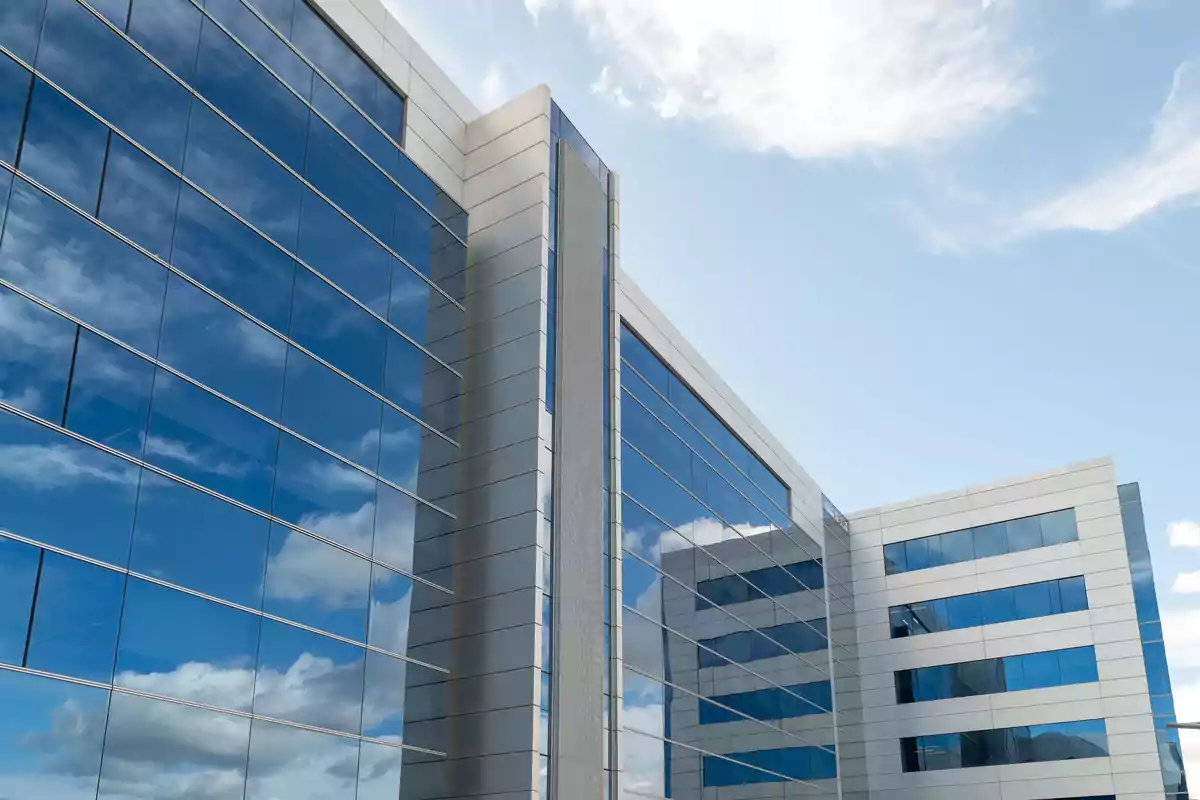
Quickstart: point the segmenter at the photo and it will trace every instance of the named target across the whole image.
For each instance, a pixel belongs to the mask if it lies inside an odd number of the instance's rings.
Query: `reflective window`
[[[296,273],[293,317],[290,334],[292,339],[369,388],[378,391],[381,387],[384,371],[386,341],[389,333],[385,325],[308,270],[300,269]]]
[[[144,455],[148,462],[256,508],[266,510],[270,505],[278,433],[277,429],[216,397],[160,369],[155,377],[150,426]]]
[[[142,457],[155,368],[153,364],[83,329],[79,335],[66,414],[66,427],[96,441],[134,457]]]
[[[277,331],[287,333],[289,329],[294,278],[296,266],[292,258],[267,242],[243,224],[195,191],[185,186],[181,193],[171,263],[194,279]]]
[[[43,557],[32,627],[30,633],[26,666],[39,670],[106,683],[112,679],[125,575],[48,551]]]
[[[358,734],[361,724],[365,649],[271,620],[263,619],[257,677],[254,687],[254,713],[279,719]]]
[[[164,260],[169,260],[181,183],[178,178],[120,137],[112,135],[104,175],[104,185],[99,206],[99,219]]]
[[[202,17],[198,7],[185,0],[158,0],[152,3],[133,2],[128,24],[128,35],[185,82],[192,83]]]
[[[713,696],[699,706],[699,721],[701,725],[742,720],[746,717],[764,721],[773,721],[832,712],[832,690],[830,681],[819,681],[780,688]],[[725,705],[727,709],[714,704]]]
[[[127,587],[114,684],[136,690],[241,711],[250,711],[254,681],[253,664],[258,642],[260,618],[255,615],[132,577]]]
[[[129,566],[131,570],[252,608],[260,608],[270,522],[266,519],[178,482],[146,472],[142,477]]]
[[[373,742],[361,741],[360,747],[357,794],[355,800],[393,800],[401,794],[401,774],[404,751]]]
[[[416,491],[420,472],[422,449],[428,454],[445,441],[429,432],[415,421],[388,405],[384,405],[382,411],[382,433],[380,438],[379,475],[395,484],[411,491]],[[456,460],[457,450],[451,445],[446,445],[451,451],[449,461]],[[423,497],[429,492],[422,492]],[[436,495],[428,499],[436,499]]]
[[[295,250],[299,221],[301,184],[282,167],[230,125],[205,106],[197,103],[193,110],[188,135],[184,174],[246,221],[289,250]]]
[[[297,433],[373,471],[378,467],[382,402],[297,349],[288,348],[282,419],[283,424]],[[329,409],[337,409],[332,415]]]
[[[1046,616],[1087,609],[1086,595],[1083,577],[1073,577],[971,594],[930,600],[890,607],[892,638],[896,638]]]
[[[394,166],[398,153],[396,146],[373,126],[322,78],[318,77],[314,79],[312,98],[313,107],[335,128],[348,139],[353,142],[372,160],[381,168],[390,174],[395,171]]]
[[[10,282],[150,355],[156,352],[167,273],[159,265],[18,178],[13,187],[3,239],[0,243],[0,274]]]
[[[104,754],[98,800],[125,800],[141,796],[168,797],[191,791],[188,787],[201,787],[206,800],[242,800],[245,781],[246,755],[251,724],[248,718],[117,692],[113,694],[104,746]]]
[[[895,574],[1043,547],[1078,540],[1074,508],[1059,511],[997,523],[886,545],[884,549],[886,574]]]
[[[748,601],[767,596],[784,596],[810,589],[824,589],[824,574],[820,561],[805,561],[782,566],[775,566],[724,577],[697,582],[696,590],[704,599],[697,598],[697,609],[707,607],[706,600],[718,605],[726,605]]]
[[[323,121],[313,116],[309,132],[309,144],[306,159],[306,177],[330,199],[383,241],[388,241],[391,237],[393,222],[391,208],[397,190],[382,173],[364,159],[340,136]]]
[[[383,395],[395,404],[444,432],[450,432],[457,424],[458,402],[448,402],[457,399],[461,390],[461,379],[399,336],[388,335],[386,373]]]
[[[313,77],[313,71],[256,16],[239,0],[206,0],[205,9],[268,66],[278,76],[302,96],[306,98],[310,96]],[[285,36],[290,31],[292,0],[259,0],[254,4]],[[278,5],[285,5],[286,9],[273,9]],[[278,17],[273,11],[279,11]]]
[[[178,169],[182,162],[184,140],[188,125],[190,97],[186,90],[127,43],[75,0],[48,0],[46,20],[37,56],[37,66],[46,76],[147,149]]]
[[[278,457],[277,476],[272,511],[275,516],[364,554],[370,552],[375,518],[376,479],[287,434],[281,434]]]
[[[393,258],[384,249],[318,196],[307,190],[303,198],[298,257],[382,317],[388,318],[389,294]],[[421,305],[421,323],[424,319],[425,306]]]
[[[372,565],[370,611],[368,644],[401,655],[407,654],[413,583],[411,579],[380,565]]]
[[[1084,647],[906,670],[896,671],[897,702],[902,704],[1068,685],[1098,681],[1098,675],[1094,647]]]
[[[700,640],[699,665],[703,667],[721,666],[725,660],[741,663],[795,653],[811,652],[828,648],[828,642],[825,636],[825,619],[812,620],[763,628],[759,631],[741,631],[710,639]]]
[[[0,527],[20,535],[120,566],[124,565],[128,555],[140,469],[114,456],[7,413],[0,413]]]
[[[130,0],[99,0],[89,3],[93,8],[101,13],[119,29],[125,30],[128,22],[130,6]]]
[[[94,800],[100,768],[110,691],[47,678],[0,670],[0,706],[6,710],[0,717],[0,748],[6,755],[0,766],[0,794],[14,798],[53,798],[57,800]]]
[[[393,249],[415,269],[425,275],[431,275],[434,229],[440,227],[428,213],[409,197],[400,194],[396,200],[394,230],[391,239]]]
[[[275,523],[272,527],[270,551],[267,566],[263,607],[265,612],[358,641],[365,641],[367,628],[368,598],[371,582],[371,564],[364,559],[321,541]]]
[[[214,390],[272,419],[279,419],[283,392],[285,360],[288,347],[284,340],[177,275],[172,275],[168,283],[159,354],[160,360]]]
[[[57,91],[39,79],[34,81],[18,167],[32,178],[63,198],[90,213],[95,211],[105,157],[108,129]]]
[[[0,353],[0,400],[51,422],[61,424],[78,327],[64,318],[5,288],[0,287]]]
[[[1107,756],[1108,752],[1104,719],[1021,727],[905,738],[900,741],[904,772],[911,772],[974,767],[991,765],[1055,761]]]
[[[216,25],[205,19],[201,38],[194,88],[250,135],[295,170],[303,171],[310,110],[301,101]],[[272,182],[278,181],[281,187],[296,181],[279,170]],[[258,168],[267,172],[264,160]],[[245,158],[251,159],[251,151],[247,149]],[[276,239],[286,244],[288,239]]]
[[[380,483],[378,487],[377,508],[375,515],[372,558],[399,568],[411,571],[413,567],[413,551],[418,521],[422,523],[423,540],[428,535],[426,531],[430,528],[447,527],[452,524],[450,519],[387,485]]]
[[[13,540],[0,538],[0,661],[15,665],[23,665],[31,612],[41,559],[41,550]]]
[[[0,4],[0,43],[7,47],[27,63],[34,64],[39,38],[38,34],[41,28],[45,10],[45,0],[17,0]]]
[[[405,699],[407,684],[407,670],[421,668],[394,657],[369,650],[366,654],[362,728],[363,735],[394,741],[404,741]],[[434,741],[410,742],[419,746],[433,748],[443,743]]]
[[[16,164],[18,148],[32,76],[29,72],[7,56],[0,54],[0,160],[11,165]],[[8,8],[0,9],[0,38],[7,38],[8,34],[5,27],[8,22],[5,15],[14,13]]]
[[[334,735],[284,726],[256,719],[252,725],[244,800],[320,800],[354,796],[359,771],[359,741]]]
[[[810,780],[833,779],[837,777],[837,766],[835,754],[831,745],[828,749],[813,747],[799,747],[734,753],[724,757],[703,755],[703,783],[705,787],[719,787],[782,782],[789,780]]]

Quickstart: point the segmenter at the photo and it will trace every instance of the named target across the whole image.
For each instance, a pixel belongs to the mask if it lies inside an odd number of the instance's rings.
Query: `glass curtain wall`
[[[0,795],[33,798],[209,797],[214,798],[389,798],[418,793],[402,763],[436,762],[445,745],[426,713],[405,707],[408,693],[444,681],[436,635],[413,624],[410,610],[447,603],[449,576],[435,569],[453,531],[458,394],[459,275],[465,266],[462,215],[400,150],[404,99],[303,2],[224,0],[11,0],[0,5],[0,683]]]

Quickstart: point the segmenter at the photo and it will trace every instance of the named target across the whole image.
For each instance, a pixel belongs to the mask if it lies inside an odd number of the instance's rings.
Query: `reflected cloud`
[[[140,469],[85,445],[36,445],[8,444],[0,446],[0,478],[12,481],[22,486],[36,490],[51,490],[88,483],[136,488]]]
[[[185,464],[214,474],[232,478],[245,477],[250,471],[245,464],[233,464],[218,458],[208,449],[191,447],[186,443],[156,435],[149,435],[145,437],[144,451],[149,461],[151,456],[158,456]]]
[[[268,559],[266,592],[269,597],[281,600],[314,600],[327,609],[361,608],[367,600],[368,585],[364,578],[364,562],[313,538],[293,531],[288,533],[281,549]],[[339,528],[338,535],[328,537],[366,553],[370,552],[370,522],[368,521],[365,541],[361,540],[363,531],[354,528],[362,523],[353,523],[348,527]],[[367,504],[368,520],[373,518],[373,504]],[[347,542],[345,538],[347,533],[358,542]],[[328,523],[318,522],[322,526]]]

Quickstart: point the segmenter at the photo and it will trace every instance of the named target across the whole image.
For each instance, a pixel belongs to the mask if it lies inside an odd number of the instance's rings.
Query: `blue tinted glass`
[[[306,535],[277,524],[272,526],[270,554],[268,559],[264,598],[264,611],[275,615],[358,641],[364,641],[366,635],[371,566],[366,560]]]
[[[34,64],[45,7],[45,0],[10,0],[0,5],[0,43],[11,50],[27,63]]]
[[[323,79],[318,77],[314,80],[312,102],[315,109],[338,131],[357,146],[381,168],[392,174],[398,154],[395,144],[382,134],[355,109]]]
[[[0,661],[10,664],[22,665],[40,559],[40,550],[20,542],[0,538]]]
[[[239,0],[207,0],[204,8],[286,83],[306,99],[310,95],[313,77],[313,70]],[[290,31],[291,9],[292,0],[275,0],[275,2],[256,2],[255,4],[281,32]],[[273,5],[286,5],[284,9],[274,9],[277,15],[266,8]]]
[[[375,514],[376,479],[287,434],[282,434],[278,454],[278,473],[272,510],[277,517],[333,540],[360,553],[369,553]]]
[[[377,85],[376,103],[374,118],[378,125],[397,142],[402,141],[404,122],[404,99],[384,81],[380,81]]]
[[[261,617],[131,577],[126,593],[114,683],[128,688],[248,712],[252,701],[252,674],[249,667],[254,661]]]
[[[53,798],[57,800],[95,800],[97,780],[100,768],[109,698],[109,690],[78,685],[59,680],[0,670],[0,706],[6,710],[0,717],[0,747],[6,755],[0,766],[0,791],[13,798]]]
[[[1040,519],[1042,531],[1043,544],[1047,546],[1077,540],[1078,536],[1075,511],[1073,508],[1041,515]]]
[[[949,698],[953,696],[951,684],[952,673],[949,668],[941,666],[916,669],[915,696],[919,702]]]
[[[135,457],[142,455],[154,375],[153,364],[85,330],[80,332],[66,416],[66,427],[93,440]]]
[[[37,68],[46,76],[150,151],[177,168],[181,163],[190,103],[188,92],[74,0],[49,0],[44,31],[38,54]]]
[[[198,185],[241,217],[287,249],[294,250],[298,233],[301,184],[280,165],[207,107],[195,104],[189,130],[184,173]]]
[[[387,405],[383,405],[383,421],[378,475],[410,491],[416,491],[421,463],[421,452],[423,448],[428,454],[444,440],[429,432],[414,421]],[[432,500],[437,499],[446,492],[432,490],[432,485],[423,486],[422,496]],[[446,454],[438,463],[455,461],[457,451],[450,445]],[[427,472],[422,479],[429,483]],[[448,491],[453,491],[452,487],[446,487]],[[454,466],[445,468],[453,471]]]
[[[208,800],[241,800],[244,783],[250,720],[229,714],[114,691],[111,703],[98,796],[97,800],[128,800],[141,790],[155,797],[167,797],[179,787],[201,786]],[[218,670],[212,680],[239,676],[232,670]]]
[[[1094,682],[1098,680],[1098,671],[1094,648],[1089,646],[1058,651],[1059,670],[1065,684]]]
[[[382,402],[295,348],[290,348],[288,354],[282,421],[291,430],[373,471],[378,465]],[[338,410],[336,414],[329,414],[330,408]]]
[[[254,689],[254,712],[261,715],[351,733],[358,733],[361,725],[365,649],[267,619],[263,619],[259,650],[258,671]]]
[[[13,188],[0,254],[0,276],[82,320],[97,327],[149,355],[156,352],[167,273],[162,267],[23,181],[17,180]]]
[[[253,608],[260,608],[262,600],[262,586],[270,522],[225,501],[149,472],[143,474],[129,566],[131,570]]]
[[[636,335],[626,326],[622,326],[621,333],[621,357],[631,365],[644,380],[664,395],[668,394],[670,382],[670,372],[664,363],[638,339]]]
[[[379,390],[384,371],[387,330],[385,325],[309,271],[301,269],[296,272],[294,305],[291,338],[371,389]]]
[[[1006,691],[1020,691],[1035,687],[1026,681],[1025,670],[1025,659],[1021,656],[1013,656],[1002,659]]]
[[[197,44],[199,39],[202,15],[198,7],[186,0],[156,0],[156,2],[134,2],[129,16],[128,31],[129,36],[184,81],[190,83],[193,79],[193,69],[196,62]]]
[[[692,485],[692,453],[685,444],[665,427],[636,400],[623,391],[621,406],[622,435],[652,461],[685,486]]]
[[[930,538],[908,540],[905,544],[905,559],[909,571],[925,569],[935,565],[930,553]]]
[[[1161,642],[1143,644],[1143,652],[1151,695],[1165,694],[1171,691],[1170,676],[1165,651],[1165,645]]]
[[[298,800],[319,800],[344,797],[355,790],[359,753],[359,741],[344,737],[276,724],[257,719],[252,722],[251,742],[247,759],[243,751],[243,763],[248,764],[244,800],[279,800],[283,798]],[[296,774],[304,774],[307,769],[309,775],[298,783]],[[330,765],[324,768],[313,769],[313,765]]]
[[[290,37],[292,33],[292,23],[294,11],[295,0],[253,0],[252,4],[274,28],[286,37]],[[211,9],[220,7],[224,4],[214,0],[207,0],[206,7]],[[234,0],[224,0],[229,3]]]
[[[302,260],[384,318],[388,315],[390,273],[393,259],[384,249],[318,196],[310,192],[305,193],[302,210],[298,255]],[[422,305],[422,321],[426,306]]]
[[[1008,548],[1009,552],[1016,552],[1038,548],[1043,545],[1040,518],[1035,516],[1010,521],[1006,523]]]
[[[362,109],[370,115],[373,111],[376,85],[380,80],[357,53],[305,2],[296,2],[290,37],[296,48],[306,56]]]
[[[1016,606],[1016,619],[1025,619],[1046,616],[1052,613],[1051,600],[1051,589],[1054,582],[1044,582],[1019,586],[1013,588]]]
[[[1063,613],[1088,609],[1085,581],[1084,577],[1076,577],[1060,579],[1058,583]]]
[[[946,602],[948,619],[948,627],[953,630],[978,626],[982,624],[983,614],[981,599],[979,594],[970,594],[948,598]]]
[[[113,228],[164,260],[169,260],[181,182],[177,177],[119,137],[114,135],[110,140],[99,209],[99,218]]]
[[[898,574],[908,571],[906,557],[906,547],[904,542],[899,542],[884,546],[884,552],[885,568],[886,574]]]
[[[0,55],[0,159],[9,164],[15,164],[19,140],[30,90],[31,74],[16,62],[4,55]],[[13,13],[6,9],[0,11],[0,37],[6,37],[5,26],[5,13]]]
[[[434,229],[439,227],[429,214],[406,195],[398,194],[396,199],[395,222],[395,229],[392,240],[393,249],[414,268],[423,274],[429,275],[432,267],[433,239]]]
[[[405,751],[370,741],[360,741],[360,748],[357,793],[356,800],[392,800],[401,795],[401,776]]]
[[[993,624],[1011,621],[1017,619],[1016,600],[1013,588],[1005,588],[982,593],[981,600],[983,612],[983,624]]]
[[[921,633],[931,633],[944,631],[948,629],[948,605],[945,598],[917,603],[909,604],[912,617],[915,622],[914,635]]]
[[[277,336],[177,275],[172,275],[168,284],[159,355],[160,360],[214,390],[270,418],[278,419],[283,395],[284,370],[287,344]]]
[[[439,516],[443,525],[449,523],[449,518],[417,502],[410,497],[384,484],[378,484],[378,507],[374,523],[373,558],[399,568],[411,570],[413,565],[413,552],[417,521],[421,520],[427,526],[435,527]],[[429,534],[423,529],[422,540]]]
[[[29,108],[19,166],[22,171],[55,193],[90,213],[95,212],[109,129],[41,80],[35,80]]]
[[[445,343],[440,350],[437,345],[462,330],[464,323],[464,312],[449,302],[442,296],[433,292],[428,284],[406,265],[392,259],[392,280],[387,317],[394,326],[417,342],[425,342],[434,354],[448,361],[457,360],[456,351],[447,351]]]
[[[130,0],[97,0],[88,4],[101,13],[119,29],[125,30],[128,21]]]
[[[106,683],[112,678],[125,575],[48,551],[44,554],[29,642],[26,667]]]
[[[412,600],[413,581],[409,578],[379,565],[373,565],[371,583],[371,599],[368,644],[402,655],[407,653],[409,636],[409,619]]]
[[[17,534],[123,567],[127,558],[140,470],[123,460],[7,413],[0,413],[0,479],[0,527]]]
[[[288,332],[295,268],[295,261],[191,188],[183,187],[171,263],[200,283],[281,333]]]
[[[398,741],[405,740],[404,718],[407,672],[421,668],[385,654],[370,651],[366,654],[362,728],[363,735]],[[410,744],[432,748],[445,744],[439,741],[430,741],[430,726],[419,726],[425,730],[424,740],[410,741]]]
[[[0,287],[0,316],[4,321],[0,336],[0,400],[54,423],[61,423],[76,337],[76,326],[64,318],[5,288]]]
[[[201,39],[194,87],[201,95],[211,102],[251,136],[295,170],[303,170],[309,111],[300,100],[212,22],[206,19]],[[281,172],[270,180],[272,184],[295,181]],[[267,173],[269,168],[251,162],[256,164],[256,169]],[[250,150],[246,149],[246,160],[252,159]],[[214,195],[225,199],[220,193],[210,188]],[[231,201],[224,200],[231,207],[236,207]],[[286,244],[289,239],[276,239]],[[267,230],[259,223],[260,229]]]
[[[305,174],[312,184],[384,242],[390,241],[393,224],[391,206],[398,191],[388,179],[358,153],[338,134],[323,121],[315,117],[311,121]]]
[[[1062,681],[1057,652],[1042,652],[1022,656],[1024,677],[1026,684],[1028,688],[1041,688],[1061,685]]]
[[[972,531],[968,529],[944,534],[938,537],[941,544],[942,556],[945,563],[959,563],[971,560],[975,557]]]
[[[975,558],[981,558],[1008,553],[1007,527],[1005,523],[996,523],[977,527],[972,529]]]
[[[277,429],[216,397],[159,369],[156,373],[149,434],[146,441],[145,456],[147,461],[250,506],[265,510],[269,508],[278,433]]]

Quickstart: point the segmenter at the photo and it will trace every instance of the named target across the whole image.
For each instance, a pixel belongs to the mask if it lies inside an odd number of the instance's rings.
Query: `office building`
[[[0,797],[29,799],[425,800],[867,798],[1186,798],[1139,493],[1107,460],[846,516],[620,269],[620,182],[543,85],[481,114],[377,0],[7,0],[0,8]]]

